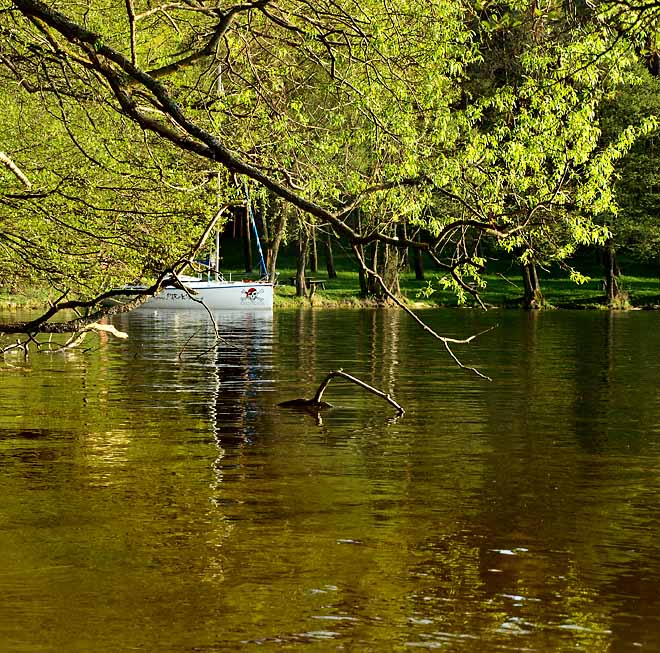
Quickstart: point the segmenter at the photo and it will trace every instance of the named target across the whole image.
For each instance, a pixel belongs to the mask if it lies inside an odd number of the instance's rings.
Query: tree
[[[413,248],[427,253],[447,274],[444,282],[462,295],[478,292],[484,261],[478,246],[486,236],[508,251],[521,251],[521,261],[562,260],[580,243],[601,242],[608,234],[593,218],[610,207],[613,151],[599,152],[596,111],[605,96],[624,82],[634,57],[629,43],[598,20],[570,25],[558,7],[513,2],[495,9],[449,0],[433,0],[429,3],[335,0],[311,4],[294,0],[278,4],[266,0],[223,6],[210,2],[156,7],[131,1],[108,6],[92,5],[83,12],[75,3],[62,2],[56,9],[38,0],[16,0],[0,17],[0,27],[7,36],[1,60],[16,89],[54,107],[65,100],[81,122],[55,115],[73,151],[91,125],[101,124],[108,137],[124,136],[109,158],[125,163],[127,170],[93,156],[92,168],[130,176],[132,164],[142,164],[145,150],[158,153],[148,178],[153,182],[158,174],[196,175],[202,189],[204,175],[225,179],[221,205],[234,201],[233,176],[245,176],[299,211],[335,231],[353,250],[364,274],[390,296],[392,284],[360,254],[367,248]],[[203,220],[155,218],[148,251],[158,251],[158,225],[166,224],[169,235],[195,227],[199,233],[219,207],[215,193]],[[515,42],[516,77],[479,75],[479,69],[502,58],[497,42]],[[432,234],[430,243],[402,237],[398,225],[404,222]],[[166,254],[152,267],[169,271],[186,262],[186,256],[173,256],[164,241]],[[115,184],[106,183],[94,192],[108,188],[108,202]],[[534,38],[519,37],[530,27]],[[360,212],[360,227],[350,219]],[[92,230],[97,238],[104,222]]]
[[[19,286],[24,282],[46,283],[58,293],[87,297],[127,280],[159,273],[163,267],[184,256],[219,209],[207,171],[166,142],[154,138],[107,106],[67,70],[50,71],[35,85],[20,77],[19,71],[14,64],[0,68],[0,138],[5,148],[19,164],[30,184],[28,188],[10,175],[0,176],[0,246],[2,250],[1,280]],[[227,202],[229,179],[222,181]]]
[[[459,291],[478,291],[478,258],[479,231],[465,229],[465,216],[492,225],[495,244],[517,258],[523,267],[526,306],[539,306],[543,301],[536,269],[538,264],[558,263],[566,267],[573,278],[580,282],[583,277],[566,265],[566,260],[581,245],[604,244],[610,234],[600,218],[614,207],[612,191],[614,164],[628,149],[632,141],[654,127],[653,122],[630,128],[623,124],[615,139],[606,145],[601,144],[597,109],[618,90],[634,82],[636,55],[631,43],[617,34],[596,15],[581,15],[579,22],[566,14],[562,4],[507,3],[494,13],[489,9],[481,39],[487,46],[483,69],[466,84],[466,91],[473,95],[472,114],[477,135],[472,137],[467,162],[455,170],[453,187],[444,184],[439,211],[454,211],[463,240],[462,251],[466,272],[445,278],[445,285]],[[465,284],[463,276],[477,277],[477,283]]]
[[[616,204],[613,211],[604,217],[613,237],[607,242],[603,258],[606,294],[609,304],[619,303],[618,265],[616,261],[616,251],[623,250],[643,261],[657,262],[660,258],[660,223],[658,219],[660,208],[660,178],[658,168],[657,136],[652,132],[637,139],[620,163],[614,189]],[[602,108],[603,142],[608,143],[629,124],[642,124],[654,116],[660,115],[660,101],[658,97],[660,81],[640,65],[637,84],[620,92]]]

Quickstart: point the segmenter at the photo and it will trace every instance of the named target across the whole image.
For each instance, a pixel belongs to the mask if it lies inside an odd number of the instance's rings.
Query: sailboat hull
[[[204,305],[213,310],[249,310],[272,311],[273,305],[273,284],[262,282],[200,281],[185,281],[185,286],[191,290],[190,294],[180,288],[167,288],[157,295],[146,301],[141,307],[152,309],[204,309]]]

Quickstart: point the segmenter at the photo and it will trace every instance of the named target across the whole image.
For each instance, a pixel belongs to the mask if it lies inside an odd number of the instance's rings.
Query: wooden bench
[[[317,279],[306,279],[306,285],[311,289],[316,289],[317,287],[323,290],[325,290],[325,280]]]
[[[306,278],[305,281],[307,289],[307,294],[310,299],[315,293],[317,288],[325,290],[325,286],[326,280],[322,279]],[[289,277],[289,283],[294,286],[296,285],[296,277]]]
[[[307,278],[305,280],[306,285],[310,290],[313,289],[320,288],[325,291],[325,286],[326,280],[323,279]],[[289,277],[289,281],[290,285],[295,286],[296,284],[296,277]]]

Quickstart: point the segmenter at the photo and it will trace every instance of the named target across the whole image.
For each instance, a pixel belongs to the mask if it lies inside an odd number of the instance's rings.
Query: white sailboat
[[[168,287],[142,304],[139,308],[156,309],[203,309],[207,307],[212,310],[247,310],[272,311],[273,305],[273,283],[265,281],[229,281],[222,278],[215,280],[193,277],[181,276],[179,280],[183,283],[183,288]]]
[[[274,284],[269,281],[260,241],[246,184],[244,184],[249,221],[253,228],[260,258],[260,263],[263,279],[259,281],[244,280],[238,281],[226,280],[219,272],[220,234],[216,232],[214,265],[209,267],[207,278],[178,275],[183,287],[168,287],[142,304],[140,308],[157,309],[182,309],[207,308],[213,310],[273,311]],[[215,278],[211,280],[211,269]]]

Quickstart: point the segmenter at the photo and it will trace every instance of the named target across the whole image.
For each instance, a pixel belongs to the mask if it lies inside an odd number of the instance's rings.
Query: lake
[[[277,311],[271,319],[247,314],[218,315],[220,341],[202,314],[142,310],[113,320],[130,339],[88,338],[85,350],[58,354],[8,355],[0,370],[0,641],[1,651],[401,651],[442,649],[453,651],[659,651],[660,643],[660,313],[431,310],[420,313],[439,334],[462,338],[495,326],[469,345],[454,345],[457,357],[492,378],[492,383],[457,367],[440,344],[396,310]],[[280,401],[311,396],[326,373],[339,368],[392,395],[407,411],[400,419],[388,403],[344,380],[334,379],[323,397],[336,406],[316,416],[277,406]]]

